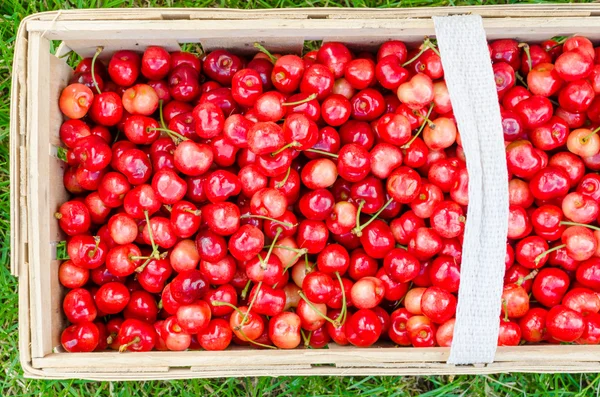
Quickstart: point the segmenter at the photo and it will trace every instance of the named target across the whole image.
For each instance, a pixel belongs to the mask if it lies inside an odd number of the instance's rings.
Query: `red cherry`
[[[77,324],[74,324],[66,328],[61,335],[61,343],[64,349],[68,352],[91,352],[95,350],[99,343],[100,335],[98,327],[93,323],[88,321]]]
[[[585,329],[585,323],[582,315],[562,305],[558,305],[551,308],[548,313],[546,319],[546,327],[549,334],[554,339],[564,342],[572,342],[581,337]]]

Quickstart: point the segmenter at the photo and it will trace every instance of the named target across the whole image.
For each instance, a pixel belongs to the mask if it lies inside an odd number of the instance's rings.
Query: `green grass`
[[[0,396],[168,396],[175,395],[188,396],[213,395],[217,396],[324,395],[405,396],[421,395],[426,396],[517,396],[521,395],[542,396],[591,396],[600,394],[600,374],[513,374],[486,376],[354,377],[296,377],[166,381],[130,382],[45,381],[23,379],[18,359],[17,344],[17,280],[9,273],[9,208],[8,143],[9,101],[14,38],[20,20],[31,13],[66,8],[119,7],[139,7],[156,6],[253,8],[343,6],[368,7],[401,7],[514,3],[518,1],[406,0],[397,1],[383,0],[248,0],[69,0],[0,0]],[[531,1],[538,4],[544,1]]]

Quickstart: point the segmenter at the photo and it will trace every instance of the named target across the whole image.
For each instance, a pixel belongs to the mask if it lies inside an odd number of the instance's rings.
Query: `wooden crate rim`
[[[328,356],[335,355],[336,348],[326,351],[248,351],[255,355],[261,352],[272,357],[301,356],[308,357],[303,363],[289,366],[283,363],[273,366],[250,365],[247,370],[238,370],[234,356],[219,353],[214,356],[228,357],[231,364],[208,368],[200,363],[180,368],[171,360],[161,361],[161,357],[208,356],[207,352],[186,352],[181,356],[158,352],[148,353],[149,370],[136,372],[131,369],[140,356],[127,354],[97,353],[112,357],[113,364],[122,363],[123,367],[106,366],[100,371],[87,365],[98,356],[72,355],[81,364],[70,367],[60,362],[64,356],[57,352],[42,358],[31,359],[30,345],[29,298],[30,283],[27,253],[14,249],[21,236],[11,232],[11,271],[22,274],[19,281],[19,346],[21,363],[27,377],[54,379],[79,377],[89,379],[168,379],[198,377],[304,375],[400,375],[490,373],[518,371],[531,372],[600,372],[600,346],[555,346],[545,345],[499,348],[496,363],[482,366],[454,366],[443,363],[449,350],[445,348],[417,349],[387,348],[359,349],[339,360],[331,360]],[[443,15],[473,13],[482,15],[485,19],[502,18],[545,18],[552,20],[562,17],[581,17],[600,16],[600,4],[564,5],[507,5],[479,7],[455,7],[399,9],[345,9],[333,8],[311,9],[236,10],[222,9],[152,9],[70,10],[41,13],[28,16],[22,21],[17,34],[11,103],[11,219],[18,224],[21,215],[15,198],[27,180],[21,180],[13,172],[23,153],[21,138],[28,133],[28,127],[22,117],[24,111],[21,100],[25,95],[27,67],[28,26],[30,22],[39,22],[41,26],[51,26],[55,22],[116,22],[123,20],[140,22],[149,20],[164,21],[200,19],[212,20],[231,19],[299,20],[304,19],[342,19],[389,20],[407,18],[423,21],[433,15]],[[336,367],[320,366],[336,362]],[[44,36],[46,32],[38,30],[35,34]],[[371,365],[366,361],[364,357],[370,357]],[[313,357],[321,357],[314,363]],[[395,356],[404,356],[399,361]]]

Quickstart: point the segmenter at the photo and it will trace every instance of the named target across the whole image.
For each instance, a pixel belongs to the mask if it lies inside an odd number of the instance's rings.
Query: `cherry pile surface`
[[[201,56],[149,46],[145,52],[117,51],[106,65],[95,56],[81,61],[60,97],[62,158],[65,162],[64,186],[73,196],[54,214],[67,237],[68,259],[59,266],[60,283],[68,289],[62,307],[70,325],[62,332],[61,343],[68,352],[226,349],[231,343],[261,348],[321,348],[332,342],[366,348],[383,339],[405,347],[450,346],[453,337],[468,194],[468,173],[436,43],[427,38],[419,48],[409,49],[400,41],[385,42],[376,53],[353,53],[342,43],[329,42],[303,56],[271,54],[262,46],[251,60],[220,49]],[[498,344],[561,343],[596,344],[600,342],[600,229],[598,225],[600,190],[600,95],[600,50],[584,37],[573,35],[530,45],[507,39],[489,43],[501,111],[509,179],[510,211]]]

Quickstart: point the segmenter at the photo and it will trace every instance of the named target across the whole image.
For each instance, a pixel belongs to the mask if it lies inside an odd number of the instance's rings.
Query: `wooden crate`
[[[252,45],[256,40],[274,51],[300,52],[305,40],[343,41],[353,48],[371,49],[392,38],[415,44],[435,34],[431,15],[482,14],[489,39],[512,37],[519,40],[539,41],[558,35],[581,34],[600,42],[600,5],[524,5],[520,6],[501,6],[380,10],[370,9],[313,9],[244,11],[212,9],[131,9],[64,11],[36,14],[24,19],[18,33],[13,70],[11,110],[11,240],[12,272],[19,276],[19,348],[21,362],[26,376],[36,378],[137,379],[167,379],[201,377],[304,375],[405,375],[512,372],[600,372],[600,346],[527,346],[498,348],[494,364],[474,366],[455,366],[446,364],[449,348],[401,348],[383,344],[365,349],[332,345],[328,349],[280,351],[235,348],[221,352],[195,351],[175,352],[121,353],[112,352],[71,354],[63,353],[58,339],[66,323],[61,311],[63,292],[57,277],[56,243],[65,239],[52,215],[68,196],[62,185],[63,163],[55,157],[62,118],[58,108],[58,97],[72,72],[63,60],[50,53],[51,41],[62,41],[59,51],[63,54],[71,50],[89,57],[98,45],[104,46],[106,55],[123,48],[142,50],[149,44],[176,49],[180,43],[201,43],[204,49],[226,48],[243,53],[255,52]]]

